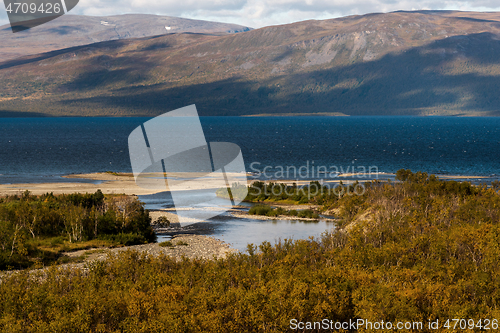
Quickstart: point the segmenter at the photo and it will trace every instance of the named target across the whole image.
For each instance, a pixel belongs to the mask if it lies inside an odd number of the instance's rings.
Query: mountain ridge
[[[17,34],[12,33],[9,25],[0,26],[0,40],[2,40],[2,47],[0,51],[0,61],[4,61],[18,57],[57,50],[77,46],[81,46],[104,41],[146,37],[175,33],[188,32],[214,34],[221,34],[234,33],[251,30],[251,28],[239,25],[166,16],[146,14],[130,14],[106,16],[86,16],[69,14],[60,17],[52,21]]]
[[[53,115],[142,115],[153,116],[193,103],[197,104],[200,115],[311,114],[390,115],[499,115],[500,99],[497,92],[500,88],[500,13],[486,13],[443,11],[401,12],[379,13],[317,21],[312,20],[224,35],[192,34],[183,33],[105,42],[0,63],[0,80],[6,89],[0,95],[0,109],[11,114],[29,112]]]

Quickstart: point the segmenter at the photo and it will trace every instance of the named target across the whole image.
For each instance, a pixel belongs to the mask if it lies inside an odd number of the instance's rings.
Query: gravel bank
[[[145,253],[149,256],[157,256],[164,254],[173,258],[176,260],[180,260],[184,257],[191,259],[196,259],[210,260],[215,258],[220,259],[224,258],[230,253],[237,252],[237,250],[230,248],[230,246],[222,241],[211,237],[199,235],[187,235],[181,234],[173,236],[171,243],[175,246],[169,247],[167,246],[163,247],[156,243],[121,247],[117,248],[103,248],[83,250],[65,253],[67,257],[76,257],[85,256],[84,262],[78,263],[71,263],[58,265],[57,267],[63,269],[81,269],[86,272],[88,270],[87,265],[92,262],[97,261],[104,261],[108,256],[129,250]],[[29,271],[38,277],[43,279],[44,272],[46,272],[47,268],[42,268]],[[4,277],[6,277],[16,273],[18,271],[5,271],[0,273],[0,283]],[[177,245],[180,242],[188,245]]]
[[[163,253],[179,261],[183,256],[191,259],[199,258],[200,259],[213,259],[214,257],[218,259],[224,258],[229,253],[237,251],[221,240],[206,236],[200,235],[193,235],[182,234],[173,236],[171,243],[175,246],[171,247],[166,246],[164,247],[160,246],[159,243],[153,243],[115,248],[107,249],[95,249],[99,251],[92,253],[86,257],[86,262],[96,260],[105,260],[109,253],[114,254],[124,251],[131,250],[141,252],[145,252],[149,255],[158,256]],[[93,251],[92,249],[66,253],[64,254],[72,257],[77,257]],[[188,245],[175,245],[180,242]]]

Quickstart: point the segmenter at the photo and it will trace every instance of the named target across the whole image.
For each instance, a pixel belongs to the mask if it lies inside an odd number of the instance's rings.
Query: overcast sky
[[[277,24],[282,24],[311,19],[323,19],[358,14],[363,14],[375,12],[388,12],[398,10],[440,9],[457,10],[488,11],[500,11],[500,0],[454,0],[434,1],[426,0],[422,1],[398,0],[219,0],[213,1],[197,0],[81,0],[78,5],[70,13],[98,16],[131,13],[138,13],[155,14],[239,24],[256,28]],[[5,8],[1,6],[0,11],[0,24],[8,24]]]

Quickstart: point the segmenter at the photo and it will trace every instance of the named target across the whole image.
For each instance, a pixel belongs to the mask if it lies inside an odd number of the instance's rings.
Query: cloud
[[[387,12],[399,10],[441,9],[454,10],[489,11],[500,11],[500,4],[498,0],[446,0],[442,1],[428,0],[419,1],[409,0],[217,0],[213,1],[185,0],[81,0],[72,13],[96,16],[115,15],[130,13],[137,13],[154,14],[241,24],[257,28],[270,25],[288,23],[310,19],[322,19],[376,12]],[[7,23],[6,11],[0,10],[0,23]]]

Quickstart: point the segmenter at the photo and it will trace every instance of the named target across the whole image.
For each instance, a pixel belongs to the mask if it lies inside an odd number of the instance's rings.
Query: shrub
[[[298,212],[297,216],[301,218],[312,218],[316,219],[319,218],[319,215],[310,209],[305,209],[307,210],[302,210]]]
[[[100,235],[97,239],[110,240],[116,242],[117,242],[126,246],[134,245],[138,245],[147,243],[147,242],[146,238],[142,235],[137,234],[133,233],[118,233],[120,234],[112,235]]]
[[[157,219],[156,224],[160,227],[169,227],[170,225],[170,221],[165,216],[161,216]]]
[[[277,210],[271,210],[265,214],[267,215],[265,216],[272,217],[276,217],[280,215]]]
[[[281,207],[276,208],[275,210],[278,216],[279,215],[283,215],[287,214],[287,211]]]
[[[251,207],[248,213],[250,214],[248,215],[265,215],[271,211],[272,209],[272,208],[266,205],[256,205],[252,207]]]

